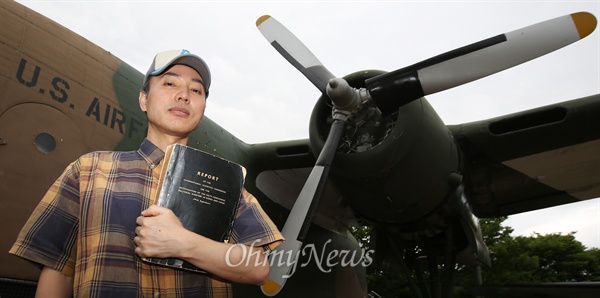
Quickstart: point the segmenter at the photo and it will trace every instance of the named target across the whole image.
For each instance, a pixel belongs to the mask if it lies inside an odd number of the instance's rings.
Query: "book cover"
[[[157,191],[156,204],[170,209],[177,215],[185,228],[210,239],[221,242],[227,242],[231,234],[242,192],[245,175],[245,170],[241,165],[191,147],[179,144],[173,144],[168,147],[165,153],[164,162]],[[201,272],[205,271],[183,260],[175,258],[142,258],[147,262],[177,268]]]

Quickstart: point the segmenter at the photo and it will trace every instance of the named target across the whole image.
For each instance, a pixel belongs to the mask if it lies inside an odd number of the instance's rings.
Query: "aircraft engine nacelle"
[[[423,220],[428,222],[427,226],[442,224],[440,221],[448,211],[446,201],[458,184],[455,180],[460,178],[460,170],[459,153],[450,132],[434,110],[425,99],[421,98],[400,108],[397,113],[383,117],[374,104],[367,104],[349,120],[349,124],[331,168],[331,179],[343,195],[345,202],[366,218],[381,223],[418,225],[423,227]],[[322,95],[313,111],[310,122],[310,137],[311,147],[316,155],[321,151],[332,121],[330,99]],[[378,75],[384,72],[371,70],[356,72],[344,78],[354,88],[363,88],[365,79]]]

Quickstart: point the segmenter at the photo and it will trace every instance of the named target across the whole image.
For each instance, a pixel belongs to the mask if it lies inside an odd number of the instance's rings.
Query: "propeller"
[[[385,74],[370,78],[365,81],[367,89],[381,112],[385,114],[393,113],[403,105],[421,97],[451,88],[485,77],[544,55],[584,38],[593,32],[597,23],[596,19],[592,14],[585,12],[579,12],[549,20],[480,41],[431,58],[410,66]]]
[[[323,148],[282,229],[282,233],[286,240],[271,253],[270,257],[280,257],[279,262],[270,261],[271,266],[268,280],[261,288],[265,295],[273,296],[280,292],[286,281],[293,273],[296,267],[297,259],[327,178],[330,167],[346,126],[347,120],[355,110],[372,99],[383,114],[393,113],[401,106],[424,96],[464,84],[520,64],[551,52],[583,38],[593,32],[597,23],[594,16],[585,12],[579,12],[543,22],[478,42],[440,55],[392,72],[366,79],[366,88],[357,89],[350,87],[346,81],[335,77],[298,38],[271,16],[265,15],[259,18],[256,24],[261,33],[278,52],[316,86],[322,93],[326,93],[333,103],[333,123]],[[286,254],[288,259],[281,261]]]
[[[285,27],[275,19],[267,14],[257,19],[256,24],[258,29],[272,46],[290,63],[314,84],[322,93],[326,93],[326,87],[330,79],[336,78],[299,39]]]
[[[322,92],[327,94],[333,103],[333,123],[323,148],[288,217],[282,231],[286,241],[271,252],[270,257],[279,258],[279,262],[270,261],[271,265],[269,277],[266,283],[260,287],[262,291],[266,296],[274,296],[282,289],[287,279],[293,274],[304,239],[307,233],[327,179],[330,167],[341,139],[344,133],[348,118],[352,111],[368,100],[366,89],[358,90],[350,87],[346,81],[336,77],[325,67],[321,63],[304,44],[274,18],[266,15],[259,18],[256,23],[259,30],[277,51],[311,81]],[[281,262],[281,257],[287,255],[287,259]]]

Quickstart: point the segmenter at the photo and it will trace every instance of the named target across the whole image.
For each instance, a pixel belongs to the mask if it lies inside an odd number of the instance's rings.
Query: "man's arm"
[[[48,267],[44,267],[39,278],[36,293],[36,297],[72,297],[73,293],[73,278],[65,275],[60,272]]]
[[[234,282],[260,285],[266,281],[269,273],[269,267],[265,253],[261,247],[252,247],[244,245],[237,245],[217,242],[192,232],[184,228],[179,220],[171,210],[154,205],[142,212],[142,216],[138,217],[136,232],[137,236],[134,240],[136,246],[135,253],[142,257],[156,257],[160,258],[173,257],[183,259],[221,278]]]

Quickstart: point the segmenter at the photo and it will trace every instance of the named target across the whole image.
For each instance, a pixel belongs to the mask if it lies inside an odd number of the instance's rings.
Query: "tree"
[[[575,239],[573,232],[566,235],[554,234],[541,235],[537,233],[532,237],[517,237],[517,239],[521,239],[531,255],[537,256],[538,260],[538,266],[534,273],[535,278],[540,282],[554,282],[587,281],[598,280],[597,269],[599,265],[597,255],[597,251],[586,251],[584,245]]]
[[[483,235],[491,254],[492,264],[491,268],[482,268],[483,284],[490,285],[524,284],[533,283],[579,281],[595,281],[600,280],[600,261],[598,249],[586,250],[585,246],[575,239],[575,232],[564,235],[559,233],[544,235],[537,233],[529,237],[520,236],[514,237],[510,236],[513,230],[509,227],[503,227],[502,222],[507,218],[498,218],[494,219],[482,219],[481,223]],[[470,272],[467,268],[464,272]]]
[[[588,249],[581,243],[575,239],[575,232],[564,235],[559,233],[544,235],[537,233],[528,237],[520,236],[512,237],[513,228],[501,225],[507,217],[484,219],[480,221],[484,240],[488,246],[493,266],[482,268],[483,285],[508,285],[550,282],[571,282],[600,281],[600,249],[596,248]],[[368,288],[375,291],[383,297],[402,297],[408,294],[405,276],[397,272],[383,271],[367,267]],[[475,267],[459,266],[456,275],[456,284],[465,285],[475,285]],[[372,227],[356,227],[351,230],[363,249],[370,249],[370,236],[372,231]]]

